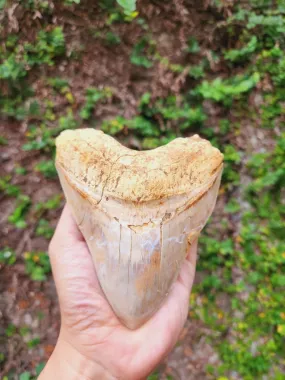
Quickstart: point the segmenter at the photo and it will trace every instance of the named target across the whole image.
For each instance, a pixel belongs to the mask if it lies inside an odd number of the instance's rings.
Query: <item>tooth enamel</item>
[[[208,142],[196,135],[191,138],[177,139],[165,146],[150,151],[142,152],[134,151],[124,147],[111,137],[92,129],[83,129],[74,131],[65,131],[56,140],[57,150],[56,165],[62,186],[77,223],[85,238],[93,258],[99,280],[106,297],[117,315],[129,328],[136,328],[147,320],[159,307],[167,295],[178,274],[189,247],[198,236],[214,208],[221,179],[223,155]]]

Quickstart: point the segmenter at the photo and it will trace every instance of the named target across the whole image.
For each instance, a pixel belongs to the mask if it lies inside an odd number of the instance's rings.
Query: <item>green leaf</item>
[[[3,248],[5,249],[0,250],[0,264],[13,265],[16,261],[16,256],[14,250],[13,250],[8,247]]]
[[[280,274],[274,274],[271,279],[273,285],[276,286],[285,287],[285,273],[284,275]]]
[[[133,130],[140,135],[145,136],[159,136],[160,134],[159,130],[156,124],[153,123],[149,120],[143,117],[139,116],[136,117],[130,120],[126,120],[126,124],[129,129]]]
[[[200,47],[198,42],[197,41],[195,37],[190,37],[188,40],[188,48],[187,46],[186,51],[194,54],[199,52],[200,51]]]
[[[50,227],[50,225],[48,221],[44,219],[40,219],[38,225],[36,229],[36,236],[43,236],[47,239],[49,239],[53,236],[54,230],[54,229]]]
[[[11,177],[9,176],[4,177],[0,178],[0,190],[4,192],[5,195],[17,197],[20,193],[20,188],[17,186],[10,183]]]
[[[205,76],[204,65],[193,65],[189,70],[189,76],[193,77],[195,79],[199,79],[204,77]]]
[[[3,10],[6,4],[6,0],[0,0],[0,11],[2,8]]]
[[[196,92],[202,95],[206,99],[210,99],[215,101],[224,103],[226,105],[230,105],[233,99],[236,98],[254,88],[260,79],[260,74],[257,72],[248,77],[246,76],[237,76],[229,80],[223,80],[220,78],[216,78],[213,82],[203,81],[202,83],[196,90]]]
[[[0,145],[7,145],[8,144],[8,140],[4,137],[0,135]]]
[[[40,342],[40,338],[39,337],[35,337],[37,338],[34,338],[28,342],[27,343],[27,344],[29,348],[33,348],[37,346]]]
[[[31,375],[30,372],[23,372],[21,375],[20,373],[19,380],[29,380],[31,379]]]
[[[26,175],[27,173],[27,169],[23,167],[19,166],[18,166],[16,167],[15,168],[15,173],[19,175]]]
[[[158,373],[154,373],[150,375],[147,377],[147,380],[159,380],[159,374]]]
[[[80,115],[82,119],[87,120],[91,117],[95,107],[98,102],[106,101],[108,99],[112,96],[112,90],[107,87],[102,89],[92,88],[88,88],[86,91],[86,100],[85,104],[81,110]]]
[[[38,266],[37,266],[33,268],[31,275],[31,279],[35,281],[44,281],[46,278],[45,272],[43,268]]]
[[[277,331],[280,335],[285,337],[285,324],[281,324],[283,325],[278,325],[277,327]]]
[[[39,376],[45,366],[45,364],[46,363],[42,362],[38,364],[35,369],[37,377],[38,376]]]
[[[258,44],[258,40],[256,36],[252,36],[250,40],[247,45],[240,49],[234,49],[227,51],[224,55],[225,59],[230,61],[232,62],[236,62],[244,60],[249,59],[252,53],[253,53],[257,50]]]
[[[0,79],[4,79],[14,81],[20,80],[22,78],[26,76],[27,72],[25,69],[24,63],[19,61],[14,54],[11,54],[0,66]]]
[[[69,84],[67,80],[57,77],[53,78],[49,78],[48,81],[48,82],[54,89],[59,91],[65,88],[68,88],[69,86]]]
[[[49,178],[53,178],[57,176],[57,172],[53,160],[49,160],[45,161],[42,161],[38,163],[35,167],[35,170],[41,173],[46,177]]]
[[[37,117],[40,116],[40,106],[38,102],[37,101],[33,101],[33,103],[32,101],[29,107],[29,115],[33,117]]]
[[[16,224],[14,225],[18,228],[23,228],[27,225],[23,219],[31,204],[31,199],[26,195],[21,195],[18,199],[13,213],[8,217],[8,221],[11,223]]]
[[[117,118],[110,120],[108,120],[104,121],[101,127],[102,131],[111,135],[115,135],[123,130],[126,124],[126,119],[120,116],[117,117]]]
[[[136,0],[117,0],[117,2],[123,9],[125,14],[129,15],[130,14],[136,10]]]
[[[225,211],[228,213],[233,214],[238,212],[239,210],[240,212],[240,203],[235,199],[231,199],[226,205],[225,207]]]
[[[21,336],[23,337],[27,335],[30,331],[30,329],[28,327],[24,326],[25,327],[21,327],[19,330]]]
[[[131,63],[137,66],[141,66],[145,68],[149,68],[153,66],[153,64],[148,58],[146,55],[146,51],[149,45],[149,43],[147,39],[146,38],[142,38],[134,47],[133,49],[130,57]]]
[[[5,359],[5,357],[4,353],[0,352],[0,363],[3,363]]]
[[[9,324],[5,331],[5,332],[7,336],[8,337],[12,337],[16,332],[16,326],[12,324]]]

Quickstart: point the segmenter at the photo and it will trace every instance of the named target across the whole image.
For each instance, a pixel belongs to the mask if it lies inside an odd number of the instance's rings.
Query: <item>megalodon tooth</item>
[[[56,140],[56,166],[65,196],[92,255],[98,278],[104,294],[116,314],[126,326],[132,329],[137,328],[153,315],[163,302],[178,274],[191,244],[198,236],[214,209],[219,188],[223,165],[223,155],[207,141],[196,135],[189,138],[178,138],[164,146],[148,151],[136,151],[123,146],[113,138],[100,131],[92,129],[64,130]]]

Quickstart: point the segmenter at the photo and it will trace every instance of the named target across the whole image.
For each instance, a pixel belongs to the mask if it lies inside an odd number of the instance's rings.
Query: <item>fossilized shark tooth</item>
[[[70,130],[62,132],[56,141],[57,150],[56,166],[67,201],[72,210],[77,223],[85,238],[93,258],[100,284],[113,310],[126,326],[136,328],[146,321],[159,307],[167,295],[178,274],[190,245],[199,234],[214,208],[220,183],[223,163],[223,155],[207,141],[196,135],[190,138],[178,138],[166,145],[149,151],[135,151],[123,146],[111,137],[93,129],[80,129],[74,131]]]

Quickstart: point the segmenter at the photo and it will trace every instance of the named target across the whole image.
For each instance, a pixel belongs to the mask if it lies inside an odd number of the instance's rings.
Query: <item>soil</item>
[[[105,34],[101,11],[94,1],[85,1],[78,12],[75,7],[68,11],[59,4],[54,3],[53,23],[63,26],[67,44],[67,55],[76,49],[78,53],[78,59],[66,59],[51,67],[43,67],[30,74],[30,81],[38,99],[50,99],[55,103],[59,114],[65,105],[63,98],[56,95],[46,84],[46,77],[55,77],[68,78],[73,96],[76,100],[72,107],[75,111],[82,105],[86,87],[110,86],[115,94],[111,102],[97,106],[93,117],[99,122],[118,115],[129,118],[135,115],[139,99],[144,92],[149,91],[156,98],[191,89],[192,83],[182,75],[175,74],[156,62],[150,70],[131,65],[129,57],[133,46],[141,37],[142,29],[136,23],[122,24],[114,24],[109,28],[121,38],[121,45],[109,47],[100,39],[93,39],[92,32],[100,27]],[[3,375],[12,369],[16,372],[15,377],[24,371],[33,371],[36,365],[47,360],[51,354],[57,339],[60,323],[60,316],[55,287],[51,274],[45,282],[32,282],[26,274],[22,258],[25,251],[48,251],[48,240],[42,237],[35,237],[36,217],[32,210],[28,214],[28,227],[23,230],[17,229],[6,220],[15,207],[15,200],[2,194],[0,198],[0,237],[1,247],[9,246],[16,251],[18,260],[13,266],[0,268],[1,311],[0,340],[6,360],[0,374]],[[176,64],[186,64],[195,63],[193,58],[183,52],[189,36],[193,36],[199,41],[203,54],[207,55],[209,49],[218,51],[223,47],[230,48],[230,41],[225,40],[223,32],[215,26],[222,19],[207,5],[207,1],[184,1],[177,0],[169,2],[155,0],[139,2],[140,17],[146,19],[160,54]],[[12,184],[21,185],[22,192],[30,196],[33,204],[46,201],[56,194],[62,194],[58,179],[48,179],[33,170],[35,165],[45,157],[40,151],[25,152],[21,148],[26,141],[27,123],[3,118],[0,122],[0,135],[7,139],[9,145],[1,146],[0,161],[0,176],[12,175]],[[200,321],[194,321],[189,318],[175,348],[159,368],[160,379],[166,379],[169,374],[176,380],[207,380],[206,365],[216,365],[219,360],[213,348],[207,341],[208,330]],[[33,18],[19,6],[14,13],[14,22],[7,26],[7,30],[12,28],[22,38],[32,40],[43,22],[41,18]],[[23,338],[17,333],[7,339],[4,332],[10,323],[17,327],[26,326],[31,330]],[[62,209],[45,211],[44,217],[55,226]],[[224,202],[221,196],[212,222],[217,224],[222,213]],[[29,349],[25,343],[39,337],[41,343]],[[18,166],[26,167],[27,175],[14,174],[14,169]],[[213,63],[213,77],[218,71],[222,76],[224,68],[218,67]],[[220,109],[212,108],[212,124]],[[204,275],[199,273],[196,282]]]

